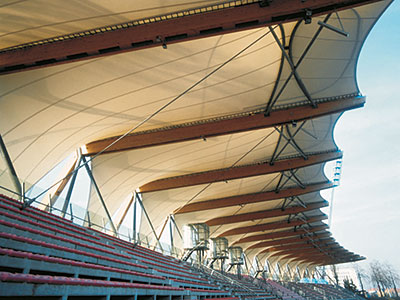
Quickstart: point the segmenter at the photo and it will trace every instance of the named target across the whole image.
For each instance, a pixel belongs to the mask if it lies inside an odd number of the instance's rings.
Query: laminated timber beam
[[[321,252],[317,253],[313,253],[309,255],[311,256],[300,257],[297,257],[289,258],[290,260],[298,262],[307,263],[329,262],[333,262],[336,261],[334,257],[333,257],[328,254]],[[282,259],[286,259],[289,257],[285,257]]]
[[[313,154],[308,156],[307,161],[302,157],[298,157],[289,159],[285,159],[277,161],[272,165],[268,162],[264,162],[256,164],[238,166],[236,167],[212,170],[180,176],[165,178],[150,182],[140,187],[140,192],[142,193],[158,191],[204,184],[243,178],[248,177],[263,175],[285,171],[313,165],[336,159],[340,159],[342,156],[342,151],[332,151],[327,153]]]
[[[301,258],[295,259],[296,261],[300,261],[306,263],[321,265],[334,264],[357,261],[365,259],[364,257],[349,252],[345,254],[333,253],[332,256],[326,255],[316,255],[315,253],[314,257]]]
[[[279,253],[274,253],[268,257],[271,259],[274,257],[282,259],[286,259],[294,261],[313,261],[321,259],[341,259],[333,249],[332,251],[328,248],[323,248],[320,250],[313,248],[309,248],[311,249],[307,249],[297,250],[300,251],[305,251],[297,255],[290,256],[290,251]]]
[[[300,250],[294,251],[284,251],[277,253],[273,253],[270,257],[276,256],[280,256],[285,259],[291,259],[295,260],[306,259],[314,259],[318,257],[328,256],[340,258],[350,254],[340,246],[336,245],[332,245],[331,247],[327,246],[318,248],[313,248],[309,247],[309,249],[304,248]]]
[[[325,256],[329,256],[336,259],[349,258],[354,256],[356,255],[346,250],[343,247],[335,245],[337,246],[332,246],[331,248],[327,247],[321,247],[320,249],[316,248],[305,251],[289,254],[289,255],[282,254],[281,256],[285,256],[284,258],[286,259],[291,258],[289,259],[300,260],[313,260],[318,258],[318,256],[322,257]]]
[[[351,257],[336,259],[337,258],[332,258],[328,256],[329,257],[323,257],[319,259],[314,259],[312,258],[304,260],[301,260],[302,263],[307,263],[311,265],[316,265],[320,266],[337,264],[344,263],[353,262],[363,260],[366,258],[362,257]]]
[[[245,234],[262,231],[278,229],[293,227],[320,221],[328,219],[326,215],[320,215],[318,216],[309,217],[307,220],[299,220],[285,221],[266,223],[261,224],[242,227],[238,227],[224,232],[217,237],[225,237],[234,235]]]
[[[238,116],[228,116],[200,121],[192,123],[163,128],[153,131],[147,131],[139,132],[125,136],[123,139],[119,140],[121,136],[117,136],[105,139],[99,140],[86,144],[86,151],[85,155],[92,156],[100,152],[103,154],[163,145],[167,144],[207,138],[272,127],[287,123],[298,122],[330,114],[344,111],[361,107],[365,104],[365,97],[353,95],[349,95],[339,99],[332,99],[326,102],[319,102],[317,109],[307,105],[272,111],[269,116],[265,117],[263,112],[255,113],[242,114]],[[115,142],[110,148],[106,148]]]
[[[321,253],[321,250],[327,251],[332,251],[340,249],[344,249],[337,243],[334,243],[326,245],[325,245],[324,241],[323,243],[319,243],[315,240],[314,244],[294,245],[287,246],[280,249],[272,249],[267,252],[272,252],[270,256],[270,257],[277,256],[285,256],[287,259],[286,255],[300,256],[305,253],[315,252],[316,253]]]
[[[269,243],[271,242],[269,241],[263,241],[265,242],[260,242],[256,244],[249,246],[246,250],[254,249],[259,248],[263,248],[271,246]],[[329,232],[323,232],[321,233],[316,234],[312,237],[317,238],[321,238],[330,237],[331,235],[331,233]],[[264,253],[262,250],[260,253]],[[299,238],[301,237],[296,237]],[[267,251],[266,249],[265,251]]]
[[[303,236],[297,236],[293,237],[285,238],[274,239],[270,241],[267,241],[263,242],[263,246],[261,247],[277,247],[286,245],[297,244],[303,244],[308,242],[309,240],[307,239]],[[328,237],[323,239],[327,241],[332,240],[333,242],[333,238],[331,238]],[[267,250],[259,252],[261,253],[268,252]],[[319,237],[317,238],[321,238],[323,237]]]
[[[311,228],[306,230],[301,228],[297,230],[282,231],[276,232],[265,233],[265,234],[254,235],[242,238],[234,243],[233,245],[236,245],[241,243],[256,242],[275,238],[286,237],[306,234],[309,232],[315,232],[325,230],[329,227],[325,223],[324,225],[313,227]]]
[[[322,248],[328,248],[341,247],[337,242],[332,242],[333,238],[330,239],[314,240],[313,242],[314,244],[309,243],[297,244],[286,245],[278,247],[273,247],[263,250],[258,254],[269,254],[269,257],[278,256],[285,256],[285,258],[290,258],[307,253],[315,252],[318,248],[313,245],[317,245]]]
[[[304,187],[297,187],[279,190],[279,192],[273,191],[241,195],[198,202],[188,204],[176,210],[173,214],[181,214],[185,213],[202,211],[206,210],[222,208],[234,206],[239,206],[254,203],[275,200],[293,196],[297,196],[309,193],[314,192],[333,187],[333,183],[329,182],[321,183],[308,185]]]
[[[342,263],[352,262],[360,260],[365,259],[365,258],[358,257],[360,258],[350,256],[346,257],[337,258],[326,255],[322,255],[320,256],[302,259],[301,258],[296,260],[297,261],[301,263],[305,263],[305,264],[322,266],[325,265],[330,265]]]
[[[68,62],[72,62],[154,47],[165,47],[169,44],[176,43],[250,29],[258,28],[280,23],[301,20],[306,16],[306,11],[311,12],[313,17],[374,2],[378,0],[322,0],[316,1],[281,0],[277,1],[267,1],[268,5],[261,5],[262,1],[249,4],[235,3],[238,1],[231,1],[226,4],[214,5],[197,9],[190,9],[161,16],[149,17],[139,20],[97,28],[88,29],[83,31],[7,48],[0,52],[0,74],[8,73],[50,66]]]
[[[307,252],[299,253],[294,253],[286,255],[284,254],[282,255],[284,259],[291,259],[295,260],[304,259],[304,260],[309,259],[322,257],[327,256],[327,254],[323,252],[313,253],[315,252],[308,251]]]
[[[292,215],[298,213],[311,210],[317,209],[328,206],[328,201],[322,201],[314,203],[310,204],[306,207],[300,206],[295,206],[289,207],[284,210],[280,209],[282,208],[262,211],[258,211],[254,212],[235,215],[214,218],[205,222],[209,226],[216,226],[235,223],[243,222],[276,217],[288,215]]]

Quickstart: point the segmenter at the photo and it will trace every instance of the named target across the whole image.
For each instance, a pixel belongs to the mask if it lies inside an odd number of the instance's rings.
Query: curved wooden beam
[[[277,256],[285,256],[286,259],[288,255],[293,255],[293,257],[300,257],[303,255],[314,252],[318,254],[319,253],[324,253],[320,251],[322,250],[321,249],[328,251],[326,252],[336,249],[344,249],[338,243],[334,243],[330,244],[320,243],[316,241],[312,244],[294,245],[290,245],[286,246],[286,248],[283,247],[280,249],[268,251],[268,252],[272,252],[270,256],[270,257]],[[317,248],[314,244],[315,244],[319,245],[318,246]]]
[[[285,228],[293,227],[320,221],[325,220],[328,218],[324,213],[323,215],[310,217],[306,221],[300,220],[285,221],[266,223],[255,225],[242,227],[238,227],[221,233],[218,237],[225,237],[234,235],[245,234],[262,231],[278,229]]]
[[[184,187],[210,183],[230,180],[248,177],[263,175],[280,172],[291,169],[295,169],[341,158],[343,153],[340,151],[332,151],[324,153],[309,155],[306,160],[302,157],[298,157],[289,159],[285,159],[277,161],[272,165],[266,162],[256,164],[237,166],[237,167],[213,170],[196,173],[180,176],[165,178],[150,182],[140,187],[140,191],[141,193],[158,191]]]
[[[317,254],[312,255],[314,256],[308,257],[300,257],[294,260],[313,264],[321,265],[334,264],[342,263],[351,262],[362,260],[365,259],[364,257],[354,254],[350,252],[344,253],[332,253],[333,256],[330,256],[323,253]]]
[[[366,258],[359,256],[352,256],[340,258],[338,259],[327,256],[327,257],[316,258],[312,258],[301,260],[301,262],[305,263],[309,263],[309,264],[321,266],[326,265],[330,265],[344,263],[353,262],[363,260]]]
[[[311,252],[316,252],[313,250],[318,250],[318,252],[320,252],[317,247],[313,245],[316,244],[320,246],[322,249],[325,244],[325,248],[330,248],[326,245],[329,245],[328,241],[332,241],[334,239],[330,238],[332,239],[328,239],[327,238],[328,242],[325,242],[325,240],[319,241],[321,240],[314,240],[313,243],[315,244],[308,243],[285,245],[280,247],[276,247],[270,248],[264,250],[259,254],[266,253],[270,253],[269,257],[279,256],[283,256],[286,258],[291,258],[304,255],[305,254],[309,254],[311,250]],[[335,245],[340,247],[336,242],[329,242]]]
[[[308,239],[307,239],[303,236],[296,236],[294,237],[284,238],[274,239],[270,241],[267,241],[263,242],[263,248],[268,247],[274,247],[293,244],[297,244],[301,243],[302,244],[307,243]],[[329,237],[328,238],[324,238],[324,240],[333,240],[333,238],[329,238],[330,235],[325,235]],[[269,251],[266,249],[262,251],[258,254],[264,253]],[[246,249],[246,251],[250,249],[251,245],[250,247]]]
[[[299,187],[295,187],[291,188],[283,189],[278,192],[272,191],[257,193],[241,195],[198,202],[188,204],[176,210],[173,214],[181,214],[185,213],[202,211],[206,210],[222,208],[234,206],[239,206],[247,204],[269,201],[280,199],[288,197],[301,195],[322,190],[333,187],[333,182],[326,182],[324,183],[320,183],[308,185],[303,188]]]
[[[102,153],[116,152],[181,142],[212,137],[272,127],[294,121],[297,122],[330,114],[340,112],[361,107],[365,104],[365,97],[350,95],[342,99],[319,103],[317,109],[307,105],[272,111],[269,116],[265,117],[263,112],[255,114],[251,113],[245,115],[233,116],[227,116],[199,121],[194,123],[183,124],[171,127],[161,128],[156,131],[144,131],[128,135],[119,141]],[[110,138],[94,141],[86,145],[86,151],[85,155],[95,155],[120,138],[120,136],[116,136]]]
[[[337,245],[335,249],[335,247],[330,248],[323,248],[324,252],[319,251],[318,253],[317,249],[316,249],[309,252],[299,253],[294,253],[291,257],[292,259],[297,260],[315,260],[319,258],[317,257],[329,257],[336,260],[340,260],[353,259],[359,257],[359,256],[346,250],[342,247],[337,247]]]
[[[3,74],[31,69],[46,67],[63,63],[80,61],[88,59],[154,47],[159,47],[181,42],[250,29],[263,27],[274,24],[302,19],[305,15],[305,9],[309,9],[316,16],[373,2],[373,0],[327,0],[313,1],[281,0],[279,1],[271,1],[268,6],[262,7],[257,3],[243,5],[232,2],[235,6],[211,5],[202,9],[190,9],[180,12],[173,12],[163,16],[153,17],[149,16],[144,19],[115,25],[111,24],[101,28],[87,29],[83,31],[49,39],[9,48],[0,52],[0,74]]]
[[[249,246],[246,250],[254,249],[259,248],[264,248],[270,246],[270,241],[263,241],[265,242],[260,242],[256,244]],[[331,233],[329,232],[321,232],[323,233],[319,233],[315,235],[314,234],[314,238],[322,238],[331,236]],[[261,253],[268,252],[268,250],[266,249],[260,252]]]
[[[275,238],[293,236],[300,236],[305,234],[308,232],[315,232],[325,230],[328,228],[328,225],[324,224],[323,225],[314,227],[311,228],[306,230],[302,228],[300,228],[297,230],[280,231],[276,232],[272,232],[268,233],[249,236],[242,238],[239,240],[233,243],[233,245],[236,245],[242,243],[246,243],[250,242],[261,241]]]
[[[328,201],[322,201],[310,204],[306,207],[300,206],[295,206],[289,207],[284,210],[280,209],[274,209],[241,214],[221,217],[216,218],[209,220],[205,222],[208,226],[215,226],[235,223],[263,219],[282,216],[289,215],[293,215],[302,212],[317,209],[328,206]]]

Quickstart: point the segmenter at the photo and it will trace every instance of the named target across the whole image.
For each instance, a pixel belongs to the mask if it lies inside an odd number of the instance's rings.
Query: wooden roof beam
[[[276,209],[266,210],[234,215],[214,218],[209,220],[205,222],[208,226],[216,226],[235,223],[243,222],[276,217],[295,214],[306,211],[313,210],[328,206],[328,201],[321,201],[313,203],[307,205],[307,207],[299,206],[295,206],[289,207],[284,210],[280,209],[281,208]]]
[[[269,116],[265,117],[263,112],[257,113],[251,113],[244,115],[217,118],[199,121],[194,123],[177,125],[172,128],[168,127],[160,129],[156,131],[144,131],[128,135],[119,141],[102,153],[116,152],[168,144],[212,137],[272,127],[294,121],[299,122],[305,120],[361,107],[365,104],[365,97],[350,95],[344,99],[330,100],[332,101],[318,103],[318,107],[314,108],[308,105],[277,110],[272,111]],[[120,138],[120,136],[116,136],[110,138],[94,141],[86,145],[86,151],[85,155],[95,155]]]
[[[313,252],[307,252],[295,254],[289,256],[285,256],[285,258],[291,258],[297,260],[310,260],[308,261],[318,260],[319,257],[330,257],[331,259],[340,260],[349,260],[354,259],[361,258],[361,256],[351,253],[343,249],[344,250],[338,251],[334,251],[326,253],[322,252],[315,253]],[[330,248],[325,250],[330,251]]]
[[[272,165],[267,162],[264,162],[256,164],[237,166],[237,167],[212,170],[196,173],[180,176],[165,178],[153,181],[143,185],[139,188],[141,193],[158,191],[184,187],[210,183],[230,180],[275,173],[291,169],[295,169],[321,163],[332,160],[339,159],[343,156],[341,151],[332,151],[323,153],[309,155],[307,159],[300,157],[285,159],[277,161]]]
[[[312,252],[319,253],[321,253],[321,249],[326,251],[327,252],[331,250],[332,249],[344,249],[338,243],[334,243],[330,244],[320,243],[316,240],[313,244],[295,245],[289,245],[285,247],[287,248],[282,247],[281,249],[277,249],[276,251],[272,250],[267,252],[272,252],[271,257],[274,256],[285,256],[286,259],[286,255],[301,256],[304,254]],[[315,244],[319,245],[318,246],[317,248],[314,244]]]
[[[314,245],[315,243],[316,244],[322,247],[323,245],[336,244],[337,247],[339,245],[335,242],[331,242],[335,240],[332,238],[328,238],[330,239],[314,240],[312,245],[310,241],[297,244],[283,245],[284,246],[273,247],[266,249],[260,252],[261,253],[271,253],[270,257],[271,256],[295,255],[299,254],[299,250],[301,254],[306,249],[317,249]]]
[[[250,246],[245,250],[247,250],[259,248],[263,248],[271,246],[269,243],[271,242],[269,241],[264,241]],[[329,232],[321,232],[323,233],[319,233],[313,236],[315,238],[320,238],[318,239],[325,238],[331,236],[331,233]],[[261,253],[268,252],[268,250],[266,249],[260,252]],[[304,240],[306,240],[305,237]]]
[[[298,20],[304,18],[306,9],[312,11],[312,17],[373,2],[378,0],[325,0],[313,1],[281,0],[272,2],[266,7],[260,7],[259,2],[245,5],[235,4],[235,6],[211,5],[203,10],[188,9],[182,12],[173,12],[163,16],[154,17],[150,16],[140,20],[86,30],[76,33],[48,39],[39,42],[34,42],[9,48],[0,52],[0,74],[4,74],[83,60],[154,47],[160,47],[165,45],[250,29],[263,27],[269,25]]]
[[[315,259],[311,258],[307,260],[302,260],[302,262],[320,266],[337,264],[344,263],[353,262],[362,260],[366,259],[364,257],[348,258],[335,259],[328,257],[326,258]]]
[[[300,228],[297,230],[292,230],[273,232],[268,233],[249,236],[242,238],[234,243],[233,245],[236,245],[241,243],[245,243],[259,241],[275,238],[293,236],[301,236],[305,234],[307,234],[307,232],[315,232],[325,230],[328,228],[328,225],[324,224],[323,225],[310,228],[306,230],[302,228]]]
[[[318,256],[329,256],[329,254],[320,251],[316,248],[313,248],[313,249],[298,253],[294,252],[287,251],[277,254],[279,253],[275,253],[270,256],[276,256],[280,255],[285,259],[295,259],[297,260],[301,258],[304,259],[310,258],[314,258]],[[329,247],[328,249],[320,247],[324,250],[329,251]]]
[[[294,237],[284,238],[274,239],[270,240],[272,241],[267,241],[263,242],[263,248],[268,247],[272,247],[295,244],[303,244],[310,240],[307,239],[303,237],[305,236],[296,236]],[[323,239],[328,241],[334,239],[329,237],[327,238],[325,238]],[[259,253],[269,252],[266,250],[264,252],[262,251]],[[329,236],[329,233],[328,235],[325,236]],[[321,238],[323,237],[318,237]]]
[[[295,187],[291,188],[283,189],[278,192],[272,191],[257,193],[241,195],[198,202],[188,204],[176,210],[173,214],[181,214],[185,213],[202,211],[206,210],[222,208],[234,206],[240,206],[248,204],[275,200],[293,196],[297,196],[309,193],[314,192],[333,187],[333,182],[326,182],[324,183],[320,183],[308,185],[303,188],[301,187]]]
[[[323,214],[322,215],[310,217],[306,221],[300,220],[285,221],[266,223],[255,225],[242,227],[238,227],[221,233],[218,237],[225,237],[234,235],[245,234],[262,231],[278,229],[285,228],[293,227],[320,221],[327,219],[327,215]]]
[[[342,247],[337,245],[333,245],[332,247],[321,247],[321,250],[317,248],[312,249],[308,251],[297,252],[299,253],[294,252],[285,257],[285,258],[289,258],[289,257],[297,260],[302,259],[313,258],[311,259],[317,258],[315,257],[319,255],[321,256],[326,255],[324,256],[329,256],[335,259],[345,259],[350,258],[354,256],[354,254],[346,250]]]

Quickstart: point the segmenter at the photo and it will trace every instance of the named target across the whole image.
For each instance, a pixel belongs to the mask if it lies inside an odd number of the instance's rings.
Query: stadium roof
[[[342,112],[363,106],[365,101],[357,86],[356,66],[361,47],[373,25],[390,2],[356,0],[286,1],[185,1],[181,0],[120,2],[98,1],[41,1],[6,2],[0,6],[4,22],[0,33],[1,135],[13,166],[2,159],[0,185],[14,191],[13,171],[28,188],[64,159],[79,149],[92,160],[92,171],[109,213],[116,224],[131,203],[129,195],[139,190],[144,206],[155,229],[159,234],[168,215],[173,214],[178,228],[189,223],[207,223],[212,237],[226,237],[230,245],[241,246],[249,258],[276,259],[296,264],[325,265],[359,260],[363,258],[346,250],[335,242],[323,221],[327,217],[319,210],[328,205],[318,191],[332,187],[323,170],[325,163],[343,157],[332,136],[335,124]],[[93,190],[88,205],[89,217],[95,222],[107,217],[107,212]],[[149,224],[141,222],[141,234],[152,236]],[[71,160],[69,169],[76,164],[76,154]]]

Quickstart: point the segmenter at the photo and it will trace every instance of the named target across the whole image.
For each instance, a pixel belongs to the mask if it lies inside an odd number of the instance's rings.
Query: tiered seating
[[[21,209],[21,203],[0,195],[0,298],[33,296],[42,297],[56,297],[64,299],[75,299],[75,297],[97,297],[101,298],[122,297],[130,298],[136,295],[138,299],[162,298],[175,299],[209,299],[213,298],[226,299],[267,299],[272,298],[269,294],[249,283],[241,284],[208,274],[176,259],[88,228],[81,227],[69,221],[34,208]]]
[[[287,288],[274,281],[270,280],[267,280],[267,282],[271,287],[274,292],[274,294],[278,295],[283,300],[291,300],[289,299],[298,300],[305,300],[305,298],[304,298],[298,294]]]
[[[251,299],[255,300],[260,299],[266,299],[270,300],[277,298],[271,294],[264,289],[260,288],[260,285],[252,283],[246,276],[242,276],[241,280],[238,279],[237,276],[227,273],[222,274],[214,270],[204,268],[200,271],[207,273],[208,278],[220,285],[222,289],[229,290],[231,291],[233,295],[241,299]]]
[[[330,299],[334,300],[343,299],[358,299],[360,297],[340,287],[336,287],[331,285],[325,284],[302,283],[288,282],[286,286],[304,297],[309,300]]]
[[[335,286],[324,284],[310,284],[315,287],[313,289],[318,290],[329,298],[332,299],[363,299],[357,295],[356,295],[350,291],[339,286]]]

